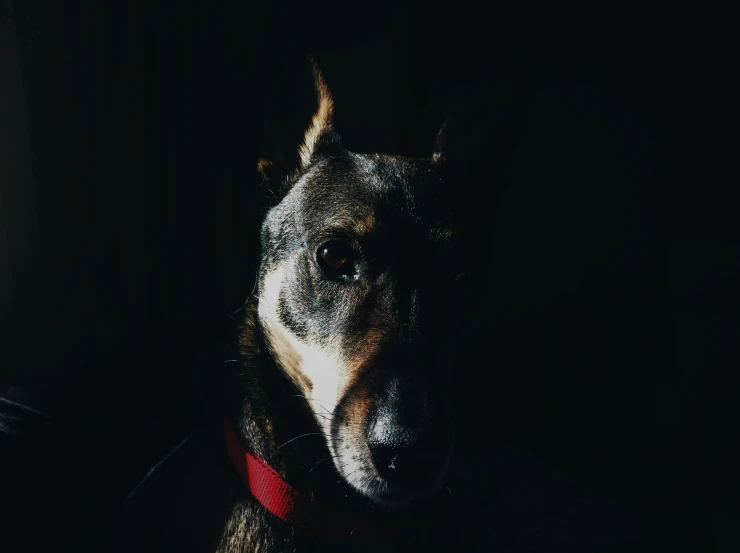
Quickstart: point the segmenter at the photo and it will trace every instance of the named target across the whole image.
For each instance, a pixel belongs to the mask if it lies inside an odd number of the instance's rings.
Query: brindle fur
[[[391,543],[333,542],[308,536],[272,516],[253,500],[227,460],[218,423],[189,439],[165,464],[183,467],[173,476],[157,476],[158,468],[129,503],[124,540],[126,551],[195,551],[240,552],[449,550],[454,542],[451,500],[444,488],[432,498],[396,506],[379,504],[373,493],[383,487],[373,476],[362,436],[369,412],[381,391],[384,374],[403,369],[423,375],[424,382],[443,400],[446,417],[436,430],[443,446],[451,437],[451,425],[443,392],[448,389],[452,338],[464,322],[462,294],[469,290],[460,278],[474,264],[453,199],[455,170],[440,148],[428,160],[352,153],[343,149],[330,121],[333,105],[322,77],[316,72],[318,107],[295,164],[284,166],[289,154],[260,162],[259,169],[276,194],[276,202],[267,215],[262,228],[262,256],[256,291],[243,308],[238,340],[225,367],[229,368],[225,397],[226,413],[248,448],[275,468],[288,482],[330,509],[354,512],[372,519],[404,519],[406,530]],[[316,267],[314,253],[323,240],[340,234],[363,251],[363,277],[351,283],[325,279]],[[295,347],[304,342],[341,360],[332,376],[307,368],[306,352]],[[147,487],[156,487],[157,478],[181,495],[179,508],[147,507]],[[364,476],[362,481],[342,473],[342,459],[351,461]],[[320,396],[326,388],[336,397]]]

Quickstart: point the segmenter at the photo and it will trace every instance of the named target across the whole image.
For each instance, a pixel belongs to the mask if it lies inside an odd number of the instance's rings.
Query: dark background
[[[492,246],[471,263],[489,263],[491,277],[480,297],[490,316],[469,342],[469,355],[460,371],[461,455],[482,458],[502,446],[520,449],[623,513],[614,520],[637,520],[642,542],[660,550],[735,551],[739,546],[737,423],[740,245],[736,239],[738,212],[732,46],[728,14],[616,6],[608,10],[549,10],[515,14],[502,3],[483,7],[402,3],[357,5],[152,2],[38,2],[6,0],[0,5],[0,360],[2,496],[11,516],[4,524],[25,540],[50,540],[98,551],[114,538],[121,501],[139,478],[203,416],[209,373],[220,370],[220,349],[237,310],[252,287],[257,255],[257,228],[264,206],[254,166],[263,144],[264,96],[274,93],[289,102],[289,68],[306,52],[316,56],[336,99],[337,124],[348,149],[427,155],[443,118],[461,104],[474,114],[481,99],[481,122],[500,101],[508,122],[483,136],[471,155],[491,171],[454,185],[476,205],[489,205]]]

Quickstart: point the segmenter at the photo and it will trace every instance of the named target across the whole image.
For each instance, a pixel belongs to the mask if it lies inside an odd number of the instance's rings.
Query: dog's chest
[[[389,542],[347,542],[339,543],[296,535],[294,529],[275,519],[250,498],[243,498],[235,503],[226,521],[215,553],[309,553],[313,552],[330,553],[395,553],[400,550]]]

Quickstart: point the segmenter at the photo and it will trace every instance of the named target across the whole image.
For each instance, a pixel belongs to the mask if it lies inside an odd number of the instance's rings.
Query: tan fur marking
[[[367,368],[369,361],[375,357],[388,338],[388,332],[377,328],[372,328],[357,343],[357,347],[347,361],[351,367],[349,379],[344,385],[340,397],[353,388]],[[372,400],[365,390],[360,388],[355,388],[353,399],[347,411],[347,420],[354,431],[361,435],[366,422],[373,405]]]
[[[357,222],[356,226],[358,231],[363,234],[370,233],[374,231],[376,226],[376,220],[374,215],[371,214],[362,220]]]
[[[370,359],[374,357],[388,338],[388,332],[377,328],[373,328],[368,330],[362,338],[357,342],[356,349],[349,358],[350,363],[352,368],[351,373],[354,378],[358,377]],[[348,382],[347,387],[353,384]]]
[[[351,402],[346,410],[346,420],[348,424],[358,435],[362,435],[371,410],[373,406],[372,400],[366,390],[357,390],[353,397],[353,401]]]
[[[312,118],[311,123],[305,132],[303,142],[299,147],[299,152],[301,164],[301,169],[305,169],[309,166],[317,143],[322,134],[330,130],[333,126],[334,103],[324,79],[314,60],[313,67],[315,86],[318,103],[318,108]]]
[[[260,159],[257,165],[258,171],[264,179],[271,179],[271,173],[275,170],[272,162],[266,159]]]
[[[296,384],[303,394],[307,395],[311,392],[312,386],[311,380],[302,372],[301,368],[303,361],[302,357],[293,347],[280,326],[272,326],[264,328],[268,338],[267,342],[275,358],[282,367],[291,380]]]

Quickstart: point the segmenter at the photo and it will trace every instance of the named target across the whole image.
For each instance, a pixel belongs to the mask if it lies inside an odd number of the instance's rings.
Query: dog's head
[[[445,160],[443,128],[436,152],[427,159],[351,153],[343,148],[333,128],[334,104],[321,74],[314,68],[317,108],[291,166],[289,153],[258,162],[261,174],[280,195],[262,225],[262,258],[257,290],[259,319],[273,357],[307,400],[323,432],[338,472],[352,487],[381,502],[397,503],[431,494],[439,488],[450,457],[453,433],[448,391],[454,363],[454,338],[465,319],[465,278],[479,262],[461,225],[462,213],[455,209],[456,186],[454,170]]]

